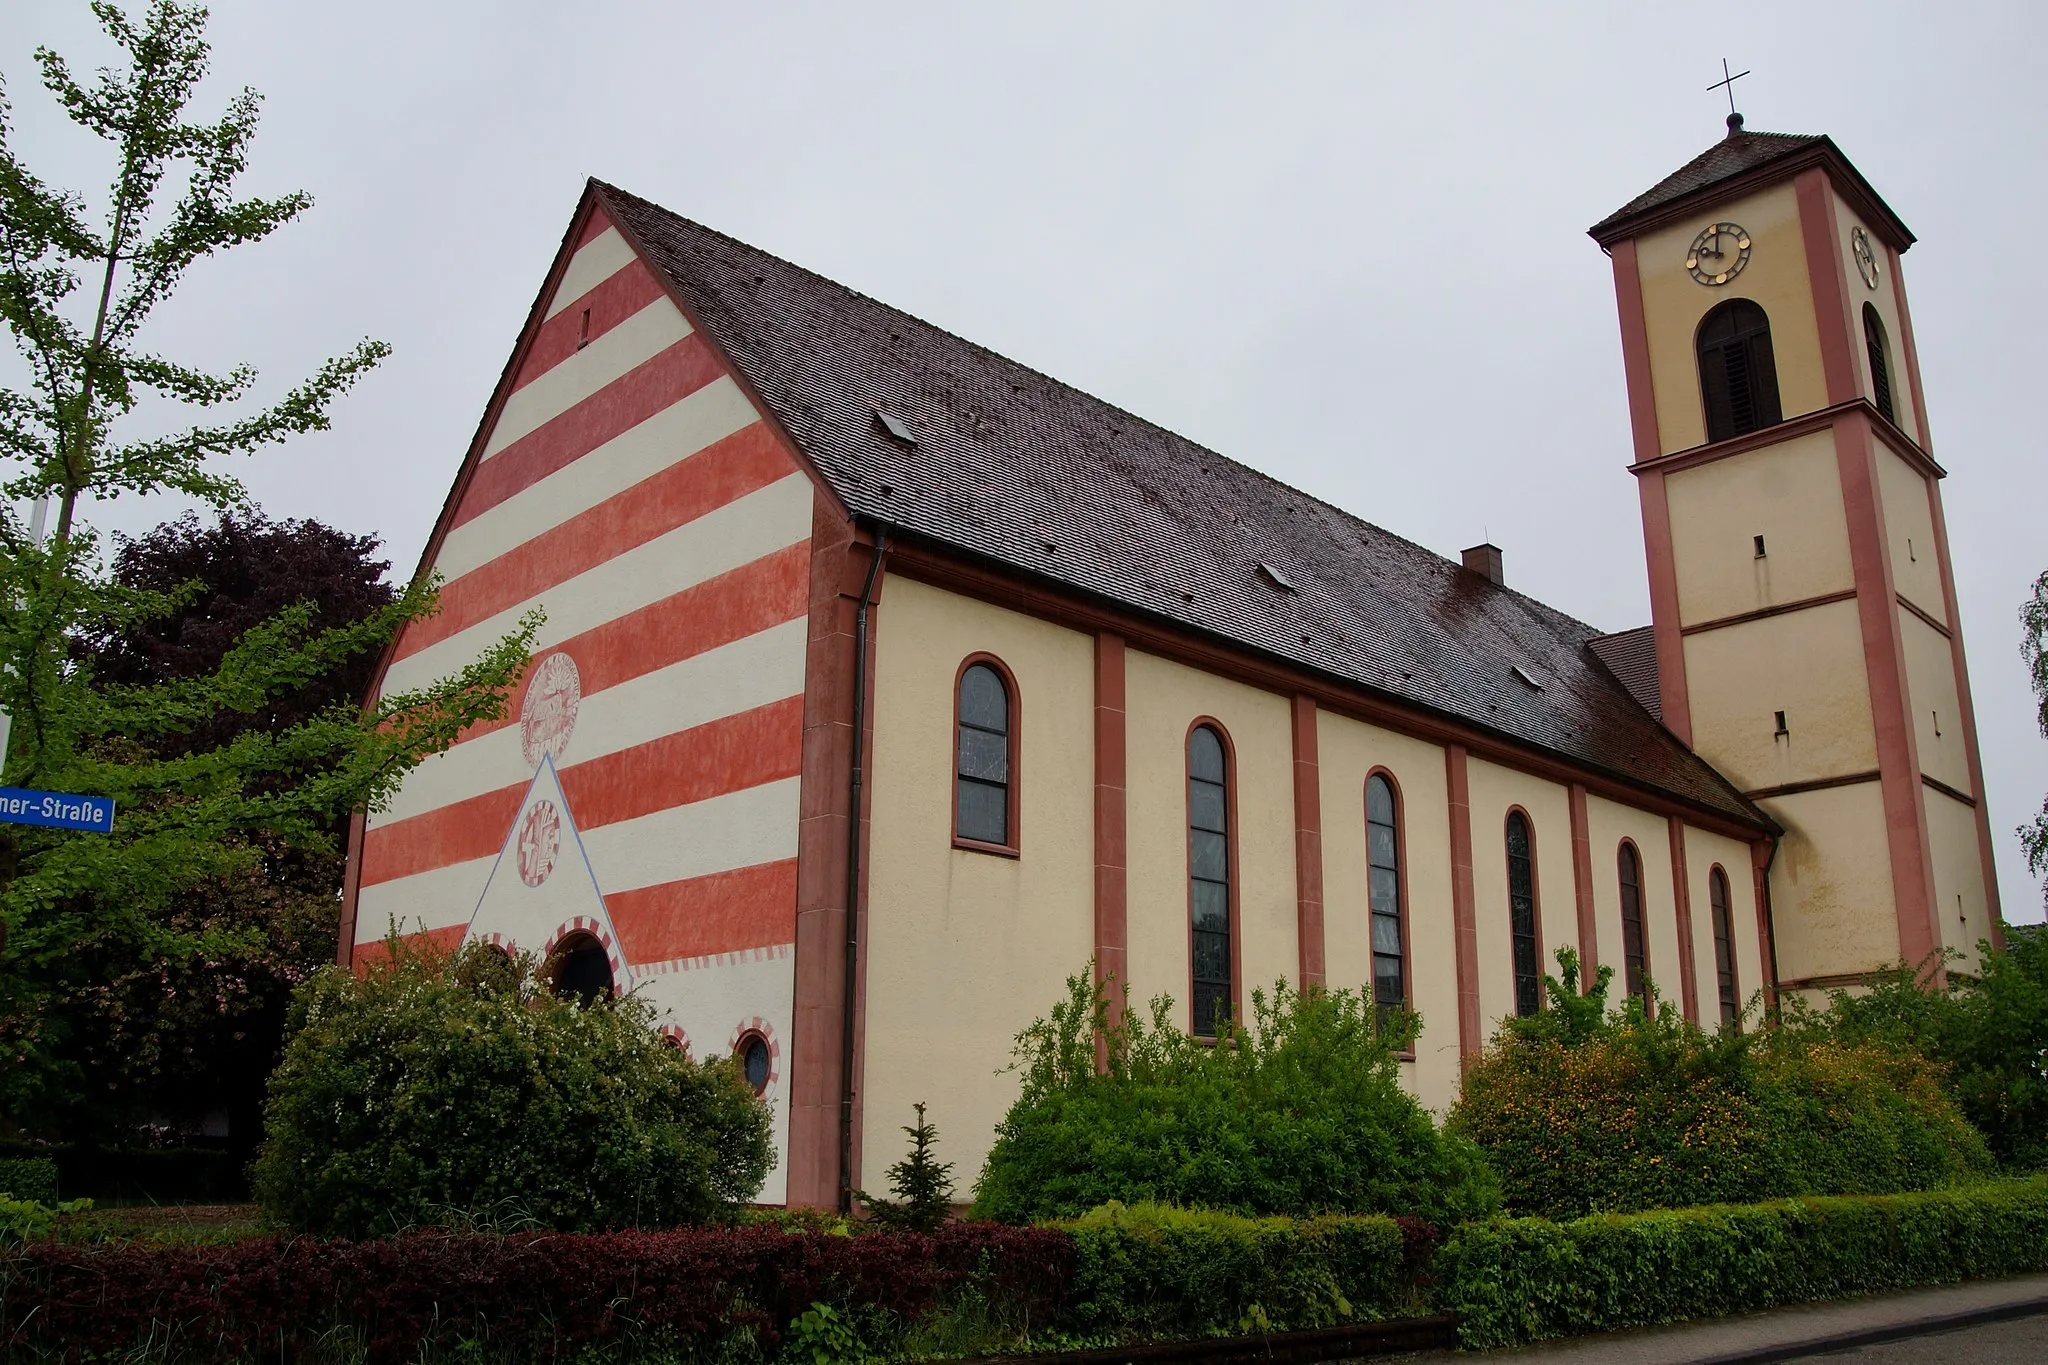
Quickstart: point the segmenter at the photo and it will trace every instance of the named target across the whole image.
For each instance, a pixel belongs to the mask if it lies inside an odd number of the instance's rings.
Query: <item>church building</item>
[[[1013,1039],[1088,962],[1143,1002],[1163,992],[1198,1036],[1276,979],[1360,990],[1420,1010],[1425,1026],[1402,1072],[1415,1095],[1440,1110],[1500,1018],[1534,1010],[1559,947],[1710,1027],[1780,993],[1823,988],[1995,937],[1998,907],[1953,576],[1900,261],[1913,235],[1827,137],[1746,132],[1735,116],[1725,138],[1591,229],[1613,264],[1650,580],[1651,625],[1609,636],[1513,589],[1491,544],[1451,561],[1056,380],[607,184],[588,185],[450,492],[420,567],[445,577],[441,611],[392,643],[374,686],[399,691],[456,670],[536,607],[546,622],[507,721],[474,729],[352,830],[341,957],[365,963],[392,929],[447,945],[477,938],[548,955],[562,990],[640,992],[695,1055],[732,1054],[774,1110],[777,1165],[762,1200],[830,1206],[884,1179],[919,1100],[970,1180],[1017,1085],[1002,1071]]]

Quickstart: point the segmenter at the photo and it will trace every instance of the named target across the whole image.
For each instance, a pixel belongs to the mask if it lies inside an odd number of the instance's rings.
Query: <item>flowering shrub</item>
[[[2048,1269],[2048,1177],[1929,1193],[1812,1199],[1596,1217],[1561,1223],[1532,1218],[1469,1224],[1453,1231],[1437,1260],[1440,1304],[1458,1316],[1460,1344],[1467,1349],[1487,1349],[1554,1337],[1750,1311],[1779,1305]]]
[[[1991,1165],[1985,1147],[1942,1087],[1938,1069],[1913,1052],[1872,1042],[1853,1046],[1811,1034],[1703,1032],[1664,1008],[1651,1020],[1633,998],[1618,1014],[1605,1009],[1610,968],[1581,996],[1577,963],[1568,949],[1559,954],[1565,980],[1549,979],[1550,1007],[1534,1018],[1511,1020],[1469,1071],[1448,1127],[1476,1142],[1498,1174],[1510,1209],[1554,1218],[1812,1194],[1884,1193],[1932,1188],[1984,1173]]]
[[[1108,1202],[1167,1204],[1250,1215],[1383,1214],[1416,1216],[1440,1223],[1489,1212],[1499,1203],[1493,1179],[1469,1141],[1444,1135],[1400,1084],[1396,1052],[1414,1037],[1414,1016],[1379,1016],[1350,991],[1253,992],[1254,1027],[1233,1029],[1212,1047],[1174,1026],[1170,998],[1154,999],[1150,1024],[1129,1008],[1112,1021],[1106,996],[1086,971],[1068,980],[1068,997],[1019,1036],[1016,1052],[1023,1091],[1002,1122],[976,1189],[975,1214],[1007,1222],[1078,1216]]]
[[[529,956],[514,960],[478,944],[451,958],[393,947],[392,955],[360,977],[328,968],[303,987],[295,1000],[286,1057],[271,1081],[265,1143],[253,1173],[258,1197],[270,1219],[292,1230],[358,1236],[429,1225],[586,1230],[699,1223],[754,1196],[772,1162],[768,1111],[725,1058],[694,1064],[658,1035],[650,1006],[633,996],[586,1006],[551,994]]]

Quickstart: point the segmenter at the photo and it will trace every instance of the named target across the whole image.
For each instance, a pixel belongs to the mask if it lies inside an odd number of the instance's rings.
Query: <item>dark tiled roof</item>
[[[1661,722],[1660,678],[1652,627],[1646,626],[1598,637],[1588,642],[1588,647],[1645,710]]]
[[[1589,229],[1589,234],[1600,240],[1612,227],[1730,179],[1822,145],[1831,145],[1825,136],[1738,131],[1726,137]]]
[[[850,509],[919,536],[1429,709],[1763,827],[1769,821],[1650,717],[1587,651],[1592,628],[1195,443],[901,312],[609,186],[598,194]],[[891,438],[877,413],[902,421],[916,444]],[[1281,589],[1260,565],[1274,567],[1294,590]],[[1517,665],[1542,686],[1518,680]]]

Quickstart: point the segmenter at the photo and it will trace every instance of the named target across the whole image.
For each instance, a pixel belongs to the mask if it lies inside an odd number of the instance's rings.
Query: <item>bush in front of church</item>
[[[1915,1051],[1874,1042],[1853,1045],[1807,1032],[1778,1030],[1704,1032],[1666,1005],[1649,1017],[1637,999],[1608,1010],[1609,967],[1582,993],[1575,955],[1560,951],[1563,980],[1547,977],[1548,1005],[1536,1016],[1510,1020],[1468,1072],[1447,1126],[1477,1143],[1497,1173],[1510,1211],[1554,1219],[1811,1195],[1884,1194],[1932,1189],[1982,1177],[1992,1166],[1986,1147],[1943,1085],[1939,1068]]]
[[[475,944],[452,956],[410,950],[394,942],[389,957],[360,976],[330,967],[309,980],[295,996],[286,1055],[270,1081],[264,1145],[252,1173],[267,1219],[292,1231],[362,1237],[428,1225],[585,1231],[703,1223],[754,1197],[773,1163],[769,1113],[727,1059],[694,1063],[658,1034],[650,1005],[634,996],[587,1005],[553,995],[530,956],[509,960],[497,949]]]
[[[1112,1201],[1210,1209],[1243,1215],[1390,1214],[1444,1223],[1491,1212],[1500,1202],[1493,1177],[1469,1141],[1444,1135],[1400,1084],[1397,1053],[1412,1043],[1418,1025],[1413,1015],[1380,1014],[1349,991],[1254,991],[1252,1027],[1234,1029],[1213,1047],[1175,1026],[1171,998],[1154,999],[1149,1021],[1127,1006],[1116,1017],[1090,971],[1068,979],[1067,998],[1018,1036],[1016,1055],[1023,1091],[1002,1122],[976,1188],[974,1216],[1008,1222],[1077,1217]]]

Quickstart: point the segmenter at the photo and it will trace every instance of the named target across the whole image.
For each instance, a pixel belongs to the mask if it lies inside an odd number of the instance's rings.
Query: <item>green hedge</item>
[[[55,1161],[46,1157],[24,1158],[0,1158],[0,1195],[7,1195],[20,1200],[55,1206],[59,1201],[58,1167]]]
[[[1078,1258],[1062,1324],[1082,1338],[1179,1338],[1312,1328],[1391,1316],[1404,1287],[1404,1232],[1394,1219],[1381,1216],[1336,1216],[1298,1220],[1281,1217],[1253,1218],[1145,1204],[1129,1207],[1113,1202],[1079,1219],[1057,1225],[1074,1238]]]
[[[2048,1269],[2048,1176],[1917,1194],[1817,1198],[1585,1218],[1570,1222],[1517,1219],[1468,1224],[1451,1234],[1436,1262],[1441,1305],[1458,1315],[1461,1346],[1483,1350],[1547,1338],[1728,1314],[1778,1305]]]

